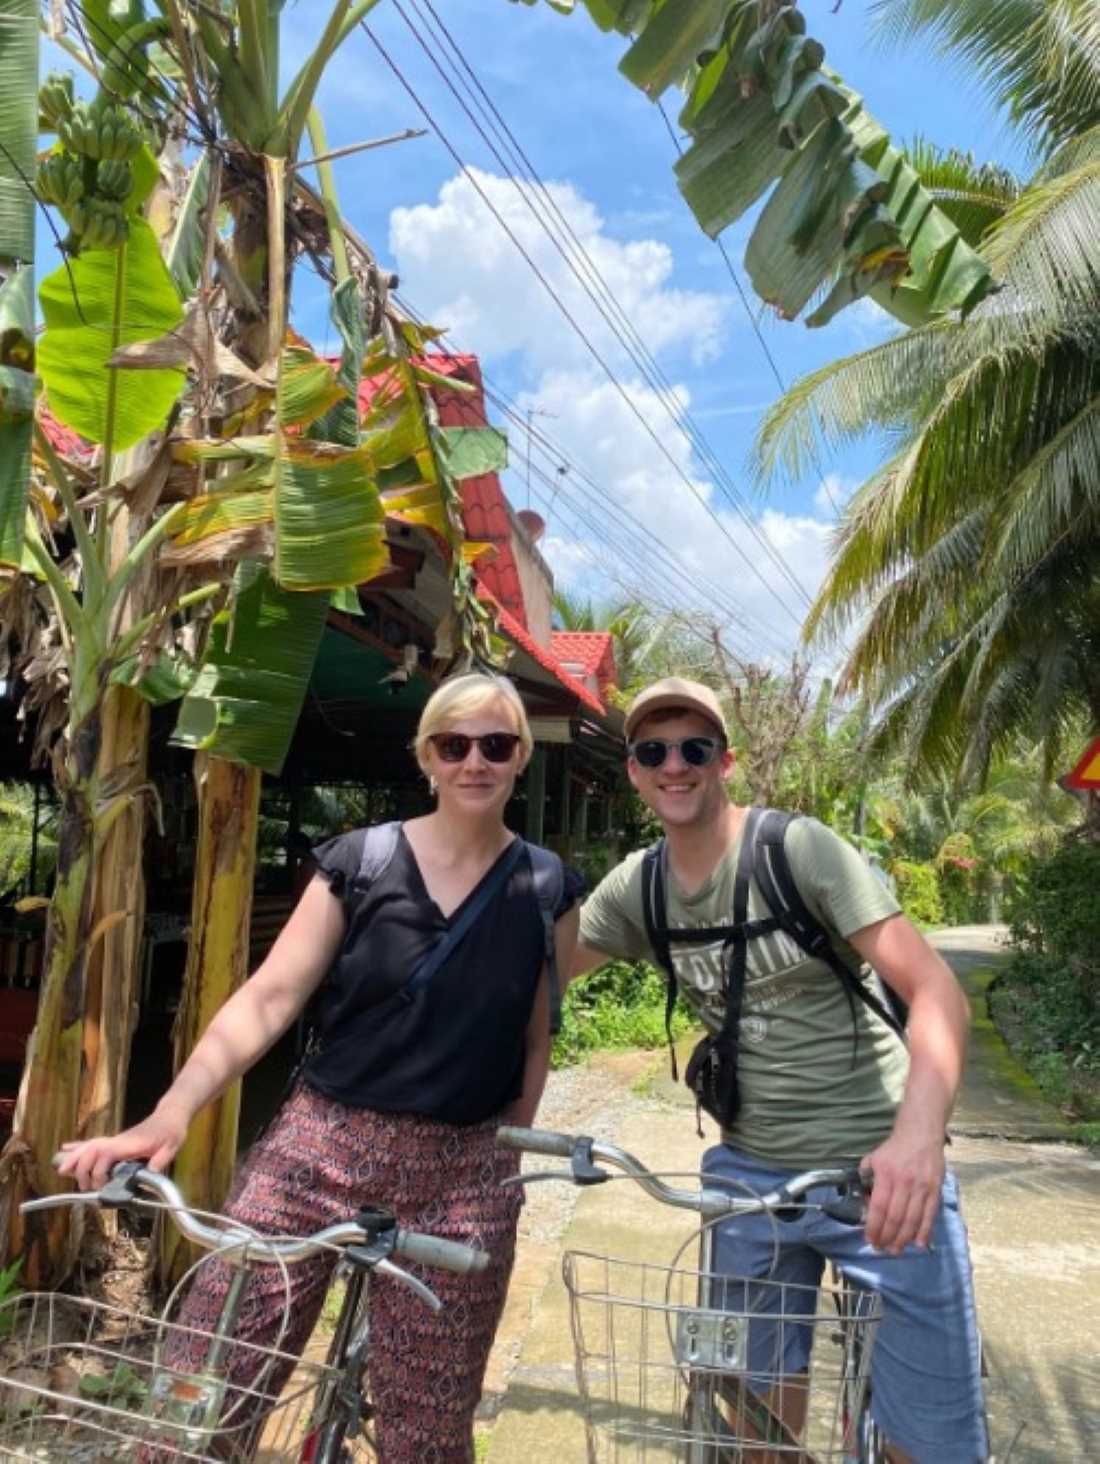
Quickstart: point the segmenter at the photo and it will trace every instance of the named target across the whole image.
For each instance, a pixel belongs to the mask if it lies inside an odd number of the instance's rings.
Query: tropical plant
[[[183,698],[176,740],[195,749],[202,821],[193,908],[204,935],[193,949],[180,1023],[181,1049],[244,975],[260,769],[277,770],[292,733],[332,593],[368,580],[389,565],[381,526],[387,513],[430,527],[449,548],[455,600],[438,636],[442,660],[488,648],[486,613],[473,596],[455,477],[499,465],[500,434],[438,429],[427,392],[438,379],[418,360],[434,333],[400,320],[388,305],[385,280],[361,247],[353,270],[312,99],[328,57],[375,0],[336,0],[317,46],[279,98],[278,15],[246,7],[226,16],[165,1],[159,16],[85,4],[81,35],[64,43],[100,87],[85,101],[66,77],[50,76],[35,97],[35,66],[11,65],[0,124],[14,126],[17,94],[33,160],[37,122],[58,138],[34,174],[38,194],[63,220],[65,262],[40,288],[45,327],[37,359],[50,415],[36,424],[30,473],[6,471],[0,481],[0,616],[37,718],[37,755],[52,757],[62,802],[59,868],[50,912],[45,974],[11,1139],[4,1153],[4,1245],[24,1259],[32,1285],[61,1279],[77,1244],[60,1211],[26,1226],[18,1202],[56,1185],[49,1160],[63,1138],[117,1128],[123,1092],[143,898],[131,851],[141,845],[149,703]],[[334,280],[333,315],[344,349],[335,370],[286,331],[292,265],[306,253]],[[207,1114],[178,1160],[199,1203],[219,1204],[234,1154],[236,1096],[231,1091]],[[294,170],[306,127],[319,155],[320,194],[307,187]],[[0,201],[33,209],[30,166]],[[183,169],[177,141],[183,123],[196,128],[203,145]],[[376,386],[371,412],[360,422],[358,384],[368,374]],[[1,339],[16,354],[34,334],[13,324]],[[9,132],[5,156],[27,146]],[[17,382],[3,396],[18,405]]]
[[[34,788],[26,783],[0,783],[0,898],[21,886],[31,874],[33,848],[37,843],[36,884],[39,888],[47,886],[56,866],[57,854],[57,835],[52,809],[41,810],[41,800],[36,801]]]
[[[894,438],[891,456],[852,498],[840,526],[830,571],[807,622],[807,634],[822,642],[858,625],[842,684],[863,691],[878,710],[878,745],[901,747],[914,768],[979,775],[1023,733],[1042,740],[1048,780],[1072,726],[1100,727],[1100,282],[1093,257],[1094,222],[1100,211],[1100,65],[1095,8],[1064,3],[923,4],[918,0],[883,1],[879,10],[906,18],[939,16],[940,34],[970,54],[989,44],[984,71],[1049,154],[1041,169],[1020,189],[998,172],[922,148],[914,156],[943,205],[975,231],[1002,287],[964,323],[940,321],[825,367],[794,386],[769,412],[757,443],[761,472],[802,475],[819,450],[882,432]]]
[[[795,318],[816,300],[807,325],[822,326],[844,307],[867,295],[906,324],[917,325],[959,309],[965,314],[987,295],[992,284],[989,270],[922,185],[917,172],[851,90],[824,64],[825,48],[806,33],[806,21],[796,5],[773,0],[694,0],[690,5],[658,0],[583,0],[598,27],[632,37],[619,69],[654,102],[676,83],[688,93],[679,121],[691,143],[676,165],[677,183],[702,229],[715,238],[767,194],[745,252],[745,266],[757,294],[786,318]],[[572,12],[575,0],[548,0],[555,9]]]

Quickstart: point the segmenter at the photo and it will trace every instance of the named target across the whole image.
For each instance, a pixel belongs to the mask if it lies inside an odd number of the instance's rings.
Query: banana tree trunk
[[[137,1011],[139,970],[145,909],[145,883],[142,857],[145,826],[145,800],[140,790],[147,777],[150,704],[127,687],[112,687],[105,698],[99,767],[101,786],[115,789],[127,803],[107,833],[97,854],[93,901],[94,928],[102,933],[89,952],[86,983],[83,1069],[78,1118],[80,1137],[90,1137],[117,1132],[123,1123],[130,1045]]]
[[[261,771],[200,753],[196,754],[194,775],[198,795],[199,829],[192,900],[191,931],[182,1002],[175,1027],[175,1071],[179,1070],[216,1012],[247,977],[253,887],[255,871]],[[195,1117],[174,1165],[174,1177],[190,1203],[201,1209],[219,1211],[229,1188],[236,1155],[240,1094],[239,1080]],[[165,1286],[175,1283],[194,1258],[173,1224],[158,1225],[155,1259],[157,1281]]]
[[[79,1244],[79,1230],[69,1209],[61,1208],[23,1218],[18,1209],[24,1199],[55,1193],[70,1184],[59,1182],[51,1162],[62,1141],[76,1137],[80,1097],[88,931],[93,893],[93,870],[101,730],[97,667],[79,665],[74,684],[71,753],[61,776],[62,809],[56,880],[47,922],[44,972],[35,1028],[30,1040],[10,1138],[0,1158],[0,1241],[5,1265],[21,1258],[21,1282],[29,1288],[50,1288],[61,1283],[70,1272]]]

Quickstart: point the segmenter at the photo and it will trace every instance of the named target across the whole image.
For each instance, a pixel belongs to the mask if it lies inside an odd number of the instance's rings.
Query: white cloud
[[[664,457],[613,386],[585,371],[559,370],[547,373],[537,391],[522,396],[519,406],[549,414],[544,426],[568,464],[575,463],[614,500],[612,509],[570,471],[558,493],[535,480],[532,503],[549,521],[542,548],[559,584],[600,600],[638,589],[658,602],[697,609],[701,618],[724,620],[723,607],[733,603],[740,617],[730,625],[729,639],[746,657],[773,658],[793,650],[806,603],[768,556],[767,545],[776,551],[807,595],[813,595],[824,574],[830,523],[812,515],[788,515],[771,508],[746,520],[694,461],[688,439],[669,428],[663,407],[648,386],[632,381],[626,392],[643,417],[656,425],[670,458]],[[573,505],[579,497],[584,518],[599,519],[604,531],[596,535],[578,519]],[[673,551],[683,568],[672,568],[657,539]],[[525,448],[516,443],[517,475],[524,474]],[[686,406],[689,397],[682,387],[679,396]]]
[[[466,176],[457,176],[442,185],[437,202],[393,210],[390,221],[390,248],[396,259],[404,292],[436,323],[449,327],[457,341],[475,343],[479,354],[492,358],[521,352],[535,370],[592,359],[528,264]],[[697,363],[712,358],[719,347],[727,305],[718,295],[671,287],[674,259],[667,245],[650,237],[621,242],[607,236],[598,210],[569,183],[549,183],[549,193],[627,317],[654,355],[675,350]],[[522,247],[593,343],[620,367],[625,353],[539,222],[509,180],[472,168],[472,176]]]
[[[541,547],[561,586],[600,601],[632,592],[724,623],[728,642],[747,658],[776,660],[795,648],[806,605],[823,578],[833,514],[815,505],[815,511],[790,515],[740,499],[745,515],[738,512],[673,423],[665,406],[614,342],[544,233],[506,180],[478,172],[477,179],[537,265],[610,361],[628,400],[590,358],[527,264],[463,177],[444,184],[435,203],[397,209],[391,215],[390,244],[406,295],[433,322],[450,328],[452,350],[476,350],[492,373],[503,357],[533,384],[516,402],[521,416],[531,409],[536,429],[553,442],[562,459],[532,455],[559,491],[532,476],[530,504],[549,520]],[[725,306],[717,296],[670,287],[674,261],[669,247],[648,237],[621,242],[607,237],[597,210],[569,183],[551,184],[559,206],[663,369],[681,374],[719,349],[725,320]],[[525,502],[527,443],[512,427],[513,472],[505,484],[516,504]],[[672,389],[681,408],[690,406],[690,389],[681,382]],[[780,555],[801,594],[768,555]],[[679,566],[671,568],[657,538],[674,553]],[[607,493],[611,504],[601,499],[582,474]],[[564,479],[555,471],[564,462],[571,467]]]

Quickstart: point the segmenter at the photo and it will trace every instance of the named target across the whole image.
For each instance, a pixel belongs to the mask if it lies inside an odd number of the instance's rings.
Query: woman
[[[533,893],[531,861],[502,821],[504,808],[533,748],[523,703],[509,681],[472,673],[441,685],[424,708],[415,740],[415,754],[437,797],[435,812],[402,824],[383,868],[364,878],[365,829],[332,840],[315,850],[317,872],[264,963],[218,1013],[167,1093],[147,1120],[116,1137],[65,1144],[59,1167],[83,1188],[99,1187],[117,1161],[138,1157],[163,1170],[177,1153],[192,1117],[275,1043],[315,994],[317,1041],[287,1102],[243,1165],[227,1211],[266,1233],[304,1234],[353,1215],[365,1202],[393,1209],[400,1223],[484,1248],[493,1260],[483,1275],[461,1278],[433,1271],[430,1284],[447,1304],[437,1317],[397,1286],[373,1287],[371,1386],[380,1456],[388,1464],[409,1464],[427,1457],[449,1464],[473,1460],[472,1420],[513,1260],[520,1194],[498,1184],[515,1162],[493,1142],[499,1122],[532,1123],[546,1078],[550,1043],[544,924]],[[254,1270],[240,1315],[237,1338],[271,1346],[283,1318],[287,1287],[280,1267]],[[289,1329],[282,1350],[298,1353],[314,1327],[332,1273],[331,1257],[290,1267]],[[513,871],[436,973],[410,997],[409,981],[467,903],[519,854]],[[213,1261],[202,1269],[178,1319],[189,1327],[208,1328],[215,1322],[227,1282],[227,1266]],[[558,970],[570,971],[582,878],[567,869],[554,927]],[[230,1368],[241,1383],[242,1348]]]

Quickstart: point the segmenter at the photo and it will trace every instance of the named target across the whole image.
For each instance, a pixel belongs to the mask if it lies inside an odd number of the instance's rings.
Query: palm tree
[[[913,158],[942,207],[981,245],[1002,287],[964,323],[940,321],[828,366],[796,384],[769,412],[756,447],[762,474],[805,471],[818,438],[829,448],[873,432],[891,434],[895,451],[852,499],[838,531],[830,572],[807,621],[806,634],[824,640],[857,626],[843,684],[863,691],[878,708],[877,742],[905,749],[914,767],[979,774],[1024,731],[1042,739],[1047,776],[1060,757],[1066,729],[1078,715],[1100,729],[1100,285],[1093,243],[1100,202],[1100,18],[1094,6],[1062,1],[880,0],[880,12],[908,25],[936,25],[941,39],[982,60],[979,67],[1047,155],[1026,185],[966,158],[919,148]]]

